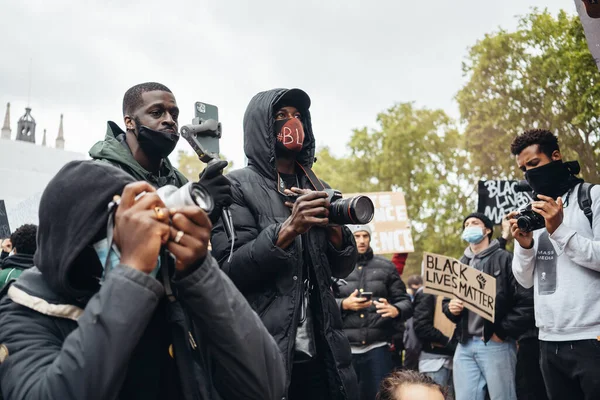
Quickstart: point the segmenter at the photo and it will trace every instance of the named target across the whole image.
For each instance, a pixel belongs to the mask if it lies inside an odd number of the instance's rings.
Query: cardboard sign
[[[404,194],[400,192],[379,192],[375,193],[360,193],[367,196],[373,201],[375,209],[375,214],[373,219],[369,225],[372,231],[371,242],[370,244],[375,254],[404,253],[414,252],[414,246],[411,233],[410,223],[408,218]],[[344,198],[352,197],[359,194],[344,194]]]
[[[496,225],[500,225],[504,216],[509,213],[525,206],[532,201],[532,192],[520,192],[516,191],[516,187],[519,181],[514,180],[510,181],[502,180],[490,180],[488,181],[479,181],[478,188],[478,212],[483,213]]]
[[[456,326],[453,322],[449,320],[443,312],[442,306],[443,296],[437,296],[436,304],[435,308],[434,317],[434,328],[438,329],[443,334],[447,337],[452,338],[455,330]]]
[[[4,200],[0,200],[0,239],[3,239],[8,238],[11,236],[11,232],[8,219]]]
[[[488,320],[494,323],[496,292],[496,282],[494,277],[468,266],[453,258],[425,252],[423,258],[424,292],[462,300],[466,308]]]

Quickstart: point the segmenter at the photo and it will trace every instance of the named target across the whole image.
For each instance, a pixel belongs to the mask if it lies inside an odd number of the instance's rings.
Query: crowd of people
[[[530,232],[519,223],[517,210],[505,217],[501,238],[493,239],[494,224],[483,213],[466,214],[459,235],[467,244],[460,262],[496,278],[494,323],[467,309],[463,301],[427,294],[420,275],[401,279],[406,255],[396,254],[391,261],[372,252],[370,226],[331,224],[327,185],[312,173],[316,144],[311,124],[309,95],[298,89],[275,89],[259,93],[251,100],[244,117],[244,148],[249,164],[224,176],[225,161],[210,163],[196,181],[212,198],[213,208],[167,204],[156,190],[167,185],[183,187],[188,181],[167,159],[178,141],[178,107],[173,93],[161,83],[142,83],[127,90],[123,100],[123,129],[110,120],[105,138],[90,149],[91,160],[68,162],[48,184],[40,200],[39,225],[22,225],[2,242],[0,269],[0,391],[4,399],[249,399],[430,400],[594,399],[600,391],[600,378],[596,367],[600,357],[600,310],[593,301],[600,285],[600,189],[578,178],[577,162],[563,162],[556,135],[548,131],[530,129],[517,137],[509,148],[536,195],[530,209],[544,219],[540,228]],[[222,217],[225,207],[232,217],[234,236]],[[453,329],[443,330],[435,322],[441,316]],[[505,248],[514,237],[514,255]]]

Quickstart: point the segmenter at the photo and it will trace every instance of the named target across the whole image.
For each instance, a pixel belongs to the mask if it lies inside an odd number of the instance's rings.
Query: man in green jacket
[[[10,238],[12,245],[12,254],[0,261],[0,289],[2,289],[6,283],[17,279],[23,271],[33,266],[33,256],[37,247],[36,243],[37,225],[29,224],[24,224],[13,232]]]
[[[133,86],[125,94],[123,100],[123,117],[126,130],[124,132],[114,121],[109,121],[105,139],[96,143],[88,153],[93,159],[109,163],[123,170],[137,180],[143,180],[158,188],[166,185],[183,186],[187,181],[186,177],[172,165],[168,158],[169,154],[173,151],[179,139],[178,126],[179,109],[174,96],[170,89],[160,83],[148,82]],[[201,173],[199,182],[213,197],[215,208],[209,217],[214,224],[218,219],[222,209],[231,203],[230,181],[222,175],[222,171],[227,165],[227,161],[220,161],[209,166]]]

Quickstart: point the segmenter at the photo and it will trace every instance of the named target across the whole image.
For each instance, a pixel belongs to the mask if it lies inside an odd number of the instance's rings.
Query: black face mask
[[[576,184],[580,181],[573,176],[571,170],[568,165],[562,162],[562,160],[557,160],[536,168],[529,170],[525,173],[525,177],[535,193],[551,197],[555,199],[564,194]]]
[[[0,254],[0,260],[2,260],[8,257],[10,253],[9,252],[1,251]]]
[[[174,149],[179,139],[179,134],[166,132],[156,131],[142,125],[139,125],[137,139],[140,146],[149,158],[166,158]]]

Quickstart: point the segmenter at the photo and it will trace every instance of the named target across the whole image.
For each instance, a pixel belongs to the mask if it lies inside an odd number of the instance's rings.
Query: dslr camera
[[[372,201],[368,196],[360,195],[348,198],[343,198],[342,194],[339,190],[331,189],[322,190],[327,193],[330,204],[329,209],[329,219],[330,223],[338,225],[346,225],[350,224],[359,225],[367,224],[374,218],[374,205]],[[288,201],[295,203],[296,197],[289,196]]]
[[[180,208],[186,206],[197,206],[203,209],[208,215],[214,209],[214,202],[212,197],[205,188],[197,183],[189,182],[180,188],[173,185],[166,185],[156,190],[156,192],[167,208]]]
[[[520,213],[517,217],[517,225],[521,231],[526,233],[534,231],[545,227],[545,220],[543,216],[532,210],[531,203],[517,211]],[[515,190],[517,192],[533,192],[531,187],[526,180],[522,180],[517,183]],[[537,195],[532,199],[537,202]]]
[[[544,217],[540,214],[532,210],[531,204],[530,204],[519,210],[519,214],[517,217],[517,225],[522,232],[531,232],[545,227],[545,221]]]

